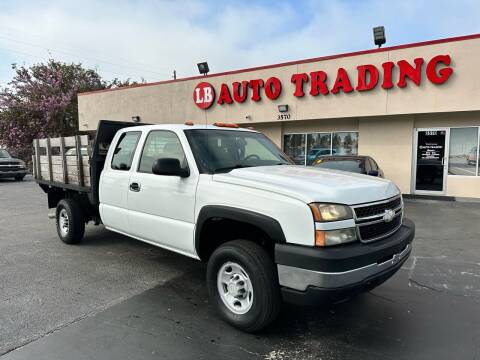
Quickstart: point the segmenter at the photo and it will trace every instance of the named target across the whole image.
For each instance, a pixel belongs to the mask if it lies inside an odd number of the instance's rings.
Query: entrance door
[[[415,181],[414,188],[416,193],[430,193],[443,194],[445,191],[445,182],[447,170],[446,151],[446,145],[447,129],[416,129],[416,152]]]

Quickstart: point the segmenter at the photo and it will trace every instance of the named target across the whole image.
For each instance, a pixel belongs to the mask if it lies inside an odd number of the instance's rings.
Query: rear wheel
[[[58,204],[56,210],[56,225],[58,236],[64,243],[71,244],[79,243],[83,239],[85,228],[85,220],[81,209],[78,203],[73,199],[63,199]]]
[[[281,304],[281,297],[278,283],[278,279],[273,261],[262,247],[250,241],[242,240],[234,240],[217,248],[210,258],[207,269],[207,283],[210,297],[224,320],[236,327],[247,332],[252,332],[260,330],[272,322],[278,315]]]

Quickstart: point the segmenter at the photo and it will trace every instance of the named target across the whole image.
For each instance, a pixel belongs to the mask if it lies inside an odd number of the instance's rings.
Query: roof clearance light
[[[188,121],[184,123],[184,125],[191,126],[195,125],[194,124],[192,121]]]
[[[213,123],[213,126],[221,127],[234,128],[239,128],[239,125],[238,124],[228,123],[221,123],[215,122],[217,123]]]

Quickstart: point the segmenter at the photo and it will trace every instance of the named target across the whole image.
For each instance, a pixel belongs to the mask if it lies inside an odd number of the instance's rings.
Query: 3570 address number
[[[278,120],[289,120],[291,118],[291,114],[278,114],[277,119]]]

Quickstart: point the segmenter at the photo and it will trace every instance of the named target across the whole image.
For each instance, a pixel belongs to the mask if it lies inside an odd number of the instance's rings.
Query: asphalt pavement
[[[88,226],[85,240],[81,245],[67,246],[57,239],[53,220],[47,219],[46,197],[30,178],[23,182],[0,180],[0,360],[27,359],[45,360],[64,359],[333,359],[480,359],[480,203],[471,203],[407,200],[405,214],[417,223],[417,235],[412,256],[394,277],[373,291],[341,304],[323,308],[302,308],[285,305],[279,319],[269,328],[255,335],[245,334],[232,328],[219,320],[208,300],[205,284],[205,265],[182,256],[106,231],[102,227]]]

